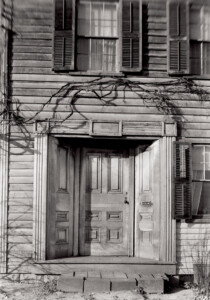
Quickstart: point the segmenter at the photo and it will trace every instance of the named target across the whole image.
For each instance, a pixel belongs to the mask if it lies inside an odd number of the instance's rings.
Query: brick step
[[[57,284],[58,290],[65,292],[78,292],[82,293],[103,292],[129,290],[143,289],[144,292],[149,293],[164,293],[164,281],[169,279],[165,274],[146,274],[148,275],[131,273],[115,272],[101,272],[97,271],[83,272],[77,272],[79,271],[61,275],[59,279]]]

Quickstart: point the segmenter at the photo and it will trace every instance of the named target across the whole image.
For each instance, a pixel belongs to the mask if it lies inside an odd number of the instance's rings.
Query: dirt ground
[[[57,299],[66,300],[64,299],[72,300],[145,300],[193,300],[194,298],[192,290],[190,289],[173,288],[166,294],[161,295],[157,294],[143,294],[143,295],[136,291],[125,291],[105,293],[93,293],[88,295],[80,294],[65,293],[57,291],[53,291],[46,285],[39,285],[15,283],[11,283],[0,287],[0,300],[59,300]]]

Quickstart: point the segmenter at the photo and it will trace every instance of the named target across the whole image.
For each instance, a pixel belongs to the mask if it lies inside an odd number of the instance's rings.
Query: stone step
[[[169,280],[165,274],[141,274],[135,273],[113,272],[107,272],[91,271],[87,272],[77,271],[66,274],[61,275],[57,282],[57,286],[58,290],[65,292],[78,292],[82,293],[101,292],[119,291],[126,290],[135,290],[137,289],[142,290],[147,293],[164,293],[164,281]]]

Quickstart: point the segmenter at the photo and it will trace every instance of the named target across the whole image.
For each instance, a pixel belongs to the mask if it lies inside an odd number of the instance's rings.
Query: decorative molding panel
[[[122,136],[122,123],[121,121],[117,122],[113,121],[90,121],[90,129],[89,134],[93,136]]]
[[[46,256],[46,210],[47,188],[47,160],[48,142],[48,138],[47,134],[39,134],[39,133],[35,135],[34,152],[34,201],[33,205],[34,209],[33,223],[34,231],[33,239],[34,249],[34,260],[45,260]]]
[[[7,269],[7,264],[6,266],[7,260],[7,218],[8,196],[8,172],[9,152],[8,135],[9,131],[9,127],[4,121],[1,125],[0,140],[0,273],[6,273]]]
[[[171,137],[176,137],[177,135],[177,124],[176,122],[170,123],[168,123],[164,122],[163,125],[163,131],[162,135],[164,136]]]

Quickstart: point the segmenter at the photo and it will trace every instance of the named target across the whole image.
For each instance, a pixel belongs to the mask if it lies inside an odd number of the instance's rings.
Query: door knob
[[[127,196],[127,192],[124,200],[125,205],[126,204],[130,204],[129,203]]]

